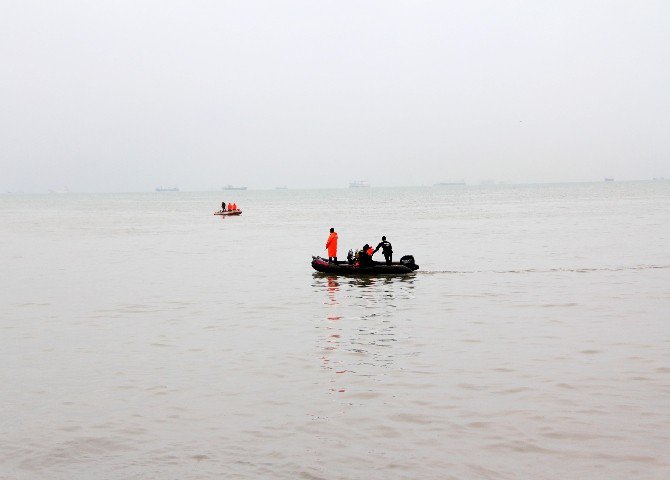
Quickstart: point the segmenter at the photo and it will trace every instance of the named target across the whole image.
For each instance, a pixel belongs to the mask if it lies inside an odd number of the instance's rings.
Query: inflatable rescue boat
[[[336,263],[329,263],[327,258],[325,259],[319,256],[312,256],[312,266],[317,272],[340,275],[350,275],[354,276],[365,275],[404,275],[409,274],[420,268],[415,264],[413,256],[407,255],[401,258],[399,262],[394,262],[389,265],[384,262],[378,262],[374,261],[372,265],[365,267],[361,267],[346,261],[339,261]]]
[[[242,211],[238,209],[239,210],[227,211],[218,211],[214,213],[214,215],[225,216],[232,216],[241,215],[242,213]]]

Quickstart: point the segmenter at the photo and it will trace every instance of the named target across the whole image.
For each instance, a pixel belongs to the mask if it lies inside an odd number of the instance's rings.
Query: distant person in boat
[[[233,204],[229,203],[227,205],[227,210],[230,211],[232,210],[232,205]]]
[[[224,212],[226,211],[226,205],[225,200],[223,203],[222,201],[221,207],[221,211]]]
[[[331,226],[329,236],[326,243],[326,247],[328,250],[328,254],[329,258],[328,259],[329,263],[337,263],[337,250],[338,236],[334,229]]]
[[[375,248],[373,253],[375,253],[381,248],[387,265],[390,265],[392,262],[392,247],[391,243],[387,241],[385,236],[382,236],[381,241]]]
[[[236,203],[233,203],[232,207],[233,211],[236,211],[237,210],[237,206]]]

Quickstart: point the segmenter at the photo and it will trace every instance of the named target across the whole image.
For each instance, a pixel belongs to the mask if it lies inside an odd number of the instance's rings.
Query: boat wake
[[[670,265],[640,265],[636,266],[607,267],[587,268],[579,268],[581,267],[567,268],[535,269],[536,268],[505,270],[426,270],[417,272],[418,274],[425,275],[450,274],[467,274],[490,273],[508,274],[543,273],[554,273],[558,272],[563,273],[580,273],[603,272],[609,271],[613,272],[620,271],[646,270],[659,269],[670,269]]]

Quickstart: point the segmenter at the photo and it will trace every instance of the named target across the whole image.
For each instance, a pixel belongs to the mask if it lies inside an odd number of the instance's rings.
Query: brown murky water
[[[23,196],[0,196],[0,300],[0,479],[248,478],[307,479],[481,478],[486,479],[667,479],[670,472],[670,183],[647,183],[306,191],[196,193]],[[313,274],[309,264],[311,254],[321,254],[330,225],[340,232],[340,254],[387,234],[397,255],[413,253],[422,269],[412,277],[356,279]],[[211,214],[223,200],[237,202],[245,212],[240,218],[217,218]]]

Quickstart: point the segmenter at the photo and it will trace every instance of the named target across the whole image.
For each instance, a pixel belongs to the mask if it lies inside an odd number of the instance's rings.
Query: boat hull
[[[241,210],[236,210],[234,211],[219,211],[214,213],[214,215],[223,216],[235,216],[243,214]]]
[[[410,274],[419,268],[417,265],[408,266],[395,262],[390,265],[380,262],[375,262],[372,266],[363,268],[352,265],[346,262],[338,262],[337,264],[329,263],[328,260],[318,256],[313,256],[312,267],[317,271],[323,273],[339,275],[361,276],[372,275],[405,275]]]

